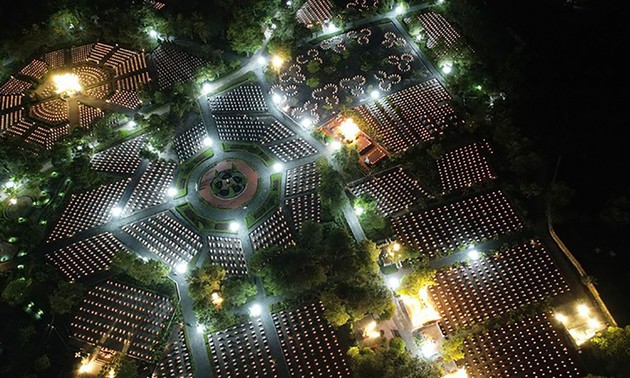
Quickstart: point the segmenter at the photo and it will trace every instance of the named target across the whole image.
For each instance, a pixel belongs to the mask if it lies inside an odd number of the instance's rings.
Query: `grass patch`
[[[174,198],[179,198],[187,195],[187,190],[188,182],[190,174],[198,165],[207,160],[213,157],[213,152],[209,147],[193,158],[179,165],[178,177],[175,183],[175,187],[178,191]]]
[[[272,166],[276,161],[275,159],[262,149],[259,145],[251,143],[227,143],[223,142],[222,147],[223,151],[228,152],[232,152],[236,151],[243,152],[247,152],[256,156],[260,158],[263,163],[268,167]]]
[[[101,143],[95,147],[94,151],[97,153],[122,143],[128,140],[130,140],[143,134],[147,131],[147,127],[142,127],[138,126],[133,130],[119,129],[117,132],[117,136],[112,140],[105,143]]]
[[[214,96],[220,94],[233,88],[249,82],[255,82],[256,78],[255,73],[250,72],[244,76],[240,76],[236,79],[216,89],[211,92],[210,96]]]
[[[245,218],[246,227],[249,228],[260,220],[265,217],[276,208],[279,206],[280,191],[281,187],[282,173],[275,173],[270,176],[271,183],[270,187],[270,191],[268,195],[262,205],[257,209],[247,214]]]
[[[227,233],[234,234],[229,229],[230,221],[221,221],[209,219],[204,217],[198,213],[189,203],[185,203],[176,207],[176,210],[190,223],[201,232],[210,232]]]

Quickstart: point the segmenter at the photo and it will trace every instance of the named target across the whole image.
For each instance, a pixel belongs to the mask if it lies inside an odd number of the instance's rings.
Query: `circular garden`
[[[220,162],[208,169],[202,176],[197,187],[199,195],[205,202],[214,207],[231,209],[243,206],[251,200],[256,194],[258,187],[258,176],[256,172],[249,164],[242,160],[238,159],[229,159]]]

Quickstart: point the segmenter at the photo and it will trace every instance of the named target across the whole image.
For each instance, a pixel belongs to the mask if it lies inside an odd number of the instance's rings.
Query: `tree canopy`
[[[193,269],[188,277],[189,291],[193,300],[200,302],[210,302],[212,293],[220,290],[222,282],[226,275],[225,270],[220,266],[212,264],[204,264],[203,266]]]
[[[339,175],[328,163],[325,158],[317,159],[317,169],[320,176],[320,183],[318,187],[318,193],[320,197],[323,208],[329,212],[333,209],[339,209],[343,200],[342,195],[342,185],[340,181]]]
[[[599,335],[592,338],[590,342],[590,346],[595,356],[605,368],[608,374],[611,374],[617,377],[630,377],[630,325],[624,328],[614,327],[609,327]]]
[[[235,307],[243,305],[256,295],[257,291],[256,285],[247,277],[227,277],[222,283],[221,290],[224,300],[223,306],[229,308]]]
[[[253,272],[262,278],[266,288],[276,293],[282,293],[290,295],[315,295],[324,303],[326,317],[331,324],[340,326],[351,320],[357,320],[368,314],[376,314],[383,318],[391,318],[395,309],[391,294],[378,273],[377,261],[379,252],[374,243],[367,241],[355,243],[346,230],[333,224],[322,225],[306,222],[302,228],[298,240],[298,244],[285,249],[274,247],[257,251],[249,262]]]
[[[164,264],[156,260],[149,260],[145,261],[133,254],[126,251],[119,251],[114,256],[109,268],[118,273],[124,273],[143,284],[152,286],[161,284],[166,282],[170,268]]]
[[[370,378],[374,377],[389,378],[438,378],[442,376],[442,372],[440,367],[430,361],[413,357],[405,351],[404,342],[397,337],[389,341],[389,348],[381,348],[374,350],[367,348],[351,347],[348,352],[350,359],[350,364],[356,378]]]
[[[27,296],[29,286],[31,285],[32,280],[24,278],[18,278],[11,281],[7,284],[2,293],[2,299],[7,303],[14,306],[19,304],[23,302]]]
[[[61,281],[55,290],[49,295],[49,300],[52,313],[58,315],[63,315],[69,313],[77,302],[81,297],[84,288],[79,284],[69,282]]]
[[[437,284],[434,279],[435,278],[436,270],[429,267],[423,264],[419,264],[415,266],[413,271],[404,276],[401,280],[400,285],[397,291],[399,294],[409,296],[417,296],[420,289]]]

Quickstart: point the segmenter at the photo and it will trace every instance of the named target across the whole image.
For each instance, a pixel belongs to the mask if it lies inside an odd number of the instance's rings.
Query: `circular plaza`
[[[249,164],[242,160],[238,159],[227,159],[211,167],[204,173],[199,182],[197,188],[198,195],[210,206],[226,209],[233,209],[243,206],[253,199],[258,189],[258,176],[256,172]]]

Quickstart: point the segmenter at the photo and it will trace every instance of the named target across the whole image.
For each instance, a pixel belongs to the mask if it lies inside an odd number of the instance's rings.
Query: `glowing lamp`
[[[211,84],[207,82],[203,84],[201,90],[202,94],[205,95],[209,94],[212,90],[212,84]]]
[[[346,139],[350,140],[354,140],[360,131],[359,127],[357,125],[352,118],[347,118],[340,126],[339,128],[340,132],[344,137]]]
[[[58,95],[64,93],[68,95],[71,95],[82,90],[82,87],[79,80],[78,76],[74,74],[67,73],[54,76],[52,80],[55,86],[55,91]]]
[[[306,128],[308,128],[312,126],[313,125],[313,121],[309,118],[303,118],[305,119],[301,120],[301,125]]]
[[[452,71],[452,64],[450,63],[444,63],[441,68],[442,73],[446,75],[450,74]]]
[[[589,316],[590,310],[586,304],[580,304],[577,306],[577,310],[580,316],[585,317]]]
[[[376,330],[377,325],[376,321],[373,321],[366,325],[362,333],[365,338],[376,338],[380,336],[380,332]]]
[[[397,277],[389,277],[387,281],[389,286],[392,290],[397,290],[400,285],[400,279]]]
[[[284,59],[281,57],[277,55],[273,55],[271,59],[271,63],[274,69],[278,69],[281,68],[284,62]]]
[[[218,292],[213,292],[211,295],[211,302],[217,307],[221,305],[224,300],[220,295]]]
[[[121,208],[117,206],[111,209],[111,212],[112,216],[117,217],[119,217],[122,213],[122,208]]]
[[[255,303],[249,309],[249,313],[251,317],[260,317],[262,313],[262,308],[259,304]]]
[[[556,313],[554,316],[555,319],[559,322],[565,325],[566,325],[568,321],[568,317],[565,315],[561,313]]]
[[[240,227],[239,223],[234,221],[229,224],[229,230],[232,232],[237,232],[240,228]]]
[[[434,342],[427,340],[422,344],[421,351],[422,355],[426,358],[430,358],[436,354],[437,352],[437,346]]]
[[[478,260],[480,257],[480,252],[475,249],[473,249],[468,252],[468,258],[474,261],[474,260]]]
[[[334,33],[340,30],[334,23],[330,22],[326,24],[323,29],[324,33],[328,34],[330,33]]]
[[[176,265],[175,269],[178,274],[183,274],[187,272],[188,270],[188,265],[186,262],[182,262],[177,265]]]
[[[597,330],[598,329],[601,327],[601,323],[596,319],[592,318],[589,318],[587,323],[590,328],[593,329]]]

